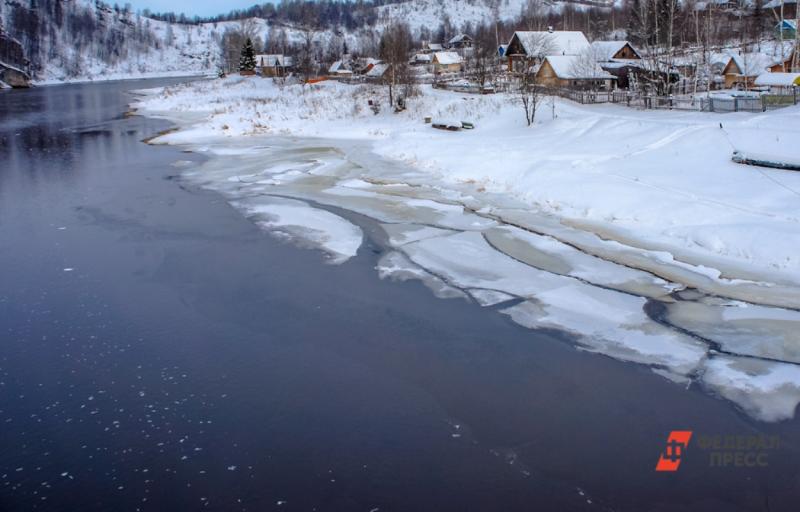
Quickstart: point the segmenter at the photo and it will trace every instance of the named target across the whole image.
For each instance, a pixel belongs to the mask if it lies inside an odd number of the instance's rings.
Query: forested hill
[[[376,51],[381,29],[393,21],[406,21],[417,38],[441,40],[485,22],[506,21],[506,30],[514,27],[519,16],[534,5],[541,13],[554,13],[587,7],[535,0],[356,0],[349,2],[330,0],[286,0],[277,5],[266,4],[208,19],[189,18],[181,14],[167,13],[132,12],[129,7],[112,6],[97,0],[0,0],[0,59],[8,64],[25,69],[37,80],[104,79],[144,76],[156,73],[194,73],[214,72],[223,66],[222,41],[228,31],[246,32],[262,51],[291,51],[293,45],[300,44],[308,28],[313,28],[318,57],[321,62],[340,52],[342,47],[367,53]]]

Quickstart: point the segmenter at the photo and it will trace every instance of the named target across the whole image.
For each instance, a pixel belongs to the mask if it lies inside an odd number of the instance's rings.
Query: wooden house
[[[616,60],[641,60],[642,58],[640,54],[629,41],[595,41],[591,43],[592,52],[598,62],[608,62]]]
[[[587,59],[583,56],[546,56],[536,74],[536,82],[546,87],[576,89],[610,90],[614,88],[615,77],[601,68],[598,64]]]
[[[531,66],[537,65],[543,62],[544,58],[548,56],[577,56],[590,50],[591,46],[583,33],[574,31],[517,31],[513,35],[504,54],[508,60],[508,71],[523,71]]]
[[[463,34],[459,34],[451,39],[448,43],[448,48],[453,49],[460,49],[471,48],[473,45],[473,40],[469,35]]]
[[[774,63],[770,66],[769,71],[774,72],[800,72],[800,65],[796,66],[795,64],[800,62],[800,56],[796,56],[797,49],[793,47],[785,58],[777,58]]]
[[[753,86],[756,78],[776,65],[776,59],[768,55],[760,53],[748,53],[740,55],[732,55],[729,60],[723,71],[724,81],[724,86],[726,89],[743,88],[749,88]]]
[[[461,71],[463,62],[462,56],[455,52],[438,52],[433,54],[432,62],[431,62],[434,74],[451,73],[457,73]]]
[[[256,70],[261,76],[272,77],[278,77],[287,75],[293,68],[293,61],[292,57],[280,54],[266,54],[264,55],[256,55]]]
[[[596,41],[591,43],[591,53],[602,69],[616,78],[616,85],[620,88],[628,89],[633,81],[633,76],[641,70],[642,62],[642,57],[632,44],[627,41]]]

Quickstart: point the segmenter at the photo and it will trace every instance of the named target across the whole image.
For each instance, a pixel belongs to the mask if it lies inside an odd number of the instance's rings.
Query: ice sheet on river
[[[340,264],[355,256],[362,243],[363,237],[361,229],[344,219],[325,210],[313,207],[303,201],[266,196],[259,196],[230,202],[234,207],[243,211],[261,227],[270,232],[286,234],[292,239],[322,250],[328,254],[332,263]]]
[[[589,285],[581,281],[532,268],[493,249],[480,233],[468,232],[454,235],[427,239],[404,246],[404,250],[413,262],[441,278],[450,285],[463,289],[481,289],[496,290],[528,301],[503,311],[516,322],[528,328],[560,328],[574,333],[585,348],[624,360],[664,367],[679,375],[689,375],[704,360],[707,350],[706,345],[654,322],[642,311],[647,299]]]

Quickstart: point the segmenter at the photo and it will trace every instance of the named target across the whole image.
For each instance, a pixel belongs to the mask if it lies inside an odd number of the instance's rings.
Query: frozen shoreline
[[[765,307],[763,312],[743,302],[721,302],[689,317],[678,308],[669,317],[681,331],[660,325],[643,312],[648,299],[668,305],[684,300],[674,291],[691,288],[756,304],[797,300],[797,288],[772,283],[764,294],[759,282],[724,278],[706,268],[677,262],[671,254],[620,243],[561,220],[549,213],[528,209],[518,200],[498,192],[478,191],[469,182],[455,187],[433,181],[429,174],[374,153],[375,146],[368,140],[276,137],[265,133],[235,138],[201,131],[209,116],[200,112],[158,112],[139,110],[143,114],[169,119],[181,128],[162,137],[156,142],[180,145],[215,156],[200,168],[183,172],[185,179],[219,192],[241,210],[240,200],[247,197],[246,215],[255,205],[274,203],[276,196],[354,211],[382,222],[393,251],[377,267],[382,278],[423,280],[440,298],[469,297],[481,306],[511,305],[506,311],[514,321],[528,328],[557,328],[573,333],[580,348],[649,366],[660,375],[689,384],[695,382],[718,395],[733,401],[754,417],[769,422],[791,418],[800,399],[800,372],[795,364],[793,347],[800,342],[790,328],[800,317],[795,311]],[[773,339],[783,339],[784,346],[776,350],[745,343],[721,346],[700,341],[718,338],[709,319],[735,309],[754,312],[735,316],[742,331],[762,332],[776,311],[784,323],[770,326]],[[343,220],[324,236],[307,237],[303,232],[290,232],[301,244],[319,247],[341,264],[360,244],[360,231]],[[329,218],[324,210],[280,222],[300,227],[309,219]],[[339,250],[326,244],[335,235]]]

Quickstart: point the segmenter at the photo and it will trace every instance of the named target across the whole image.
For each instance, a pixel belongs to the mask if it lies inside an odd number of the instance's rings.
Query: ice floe
[[[243,199],[231,202],[233,206],[244,211],[247,216],[255,221],[257,225],[269,231],[287,234],[296,240],[321,249],[328,254],[332,263],[340,264],[355,256],[362,243],[363,235],[360,228],[344,219],[325,210],[312,207],[308,204],[297,200],[265,196]]]

